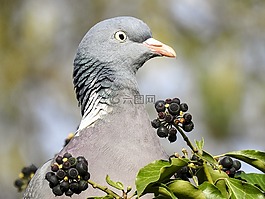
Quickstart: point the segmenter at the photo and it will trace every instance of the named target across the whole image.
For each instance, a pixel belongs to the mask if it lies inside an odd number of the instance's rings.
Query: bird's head
[[[98,102],[109,105],[112,104],[109,99],[118,93],[119,94],[126,94],[134,95],[138,93],[138,88],[135,75],[137,70],[148,60],[157,56],[176,57],[175,51],[170,47],[154,39],[148,26],[140,20],[133,17],[125,17],[116,17],[102,21],[93,26],[86,34],[79,45],[74,62],[74,72],[73,70],[74,85],[76,92],[77,98],[81,107],[83,117],[91,112],[97,106]]]
[[[175,51],[170,47],[152,38],[152,34],[149,27],[142,21],[133,17],[117,17],[105,20],[98,23],[89,30],[82,40],[79,46],[76,58],[77,60],[82,59],[93,59],[97,60],[102,63],[107,64],[114,67],[113,70],[121,70],[130,71],[135,73],[146,61],[153,57],[160,56],[175,57],[176,55]]]

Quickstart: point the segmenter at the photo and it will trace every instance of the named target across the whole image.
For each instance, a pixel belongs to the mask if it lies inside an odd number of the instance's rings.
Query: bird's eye
[[[127,38],[127,34],[126,36],[125,32],[121,31],[117,31],[119,32],[116,32],[114,36],[115,38],[116,39],[120,41],[120,42],[124,42]]]

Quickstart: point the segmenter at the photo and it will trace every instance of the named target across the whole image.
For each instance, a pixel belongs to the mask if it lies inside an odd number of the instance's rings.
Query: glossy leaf
[[[237,175],[236,176],[237,179],[241,179],[247,181],[247,182],[252,184],[253,185],[254,185],[259,188],[263,191],[265,191],[265,175],[263,174],[249,173],[247,174],[243,172],[241,174]]]
[[[227,186],[232,199],[240,199],[244,198],[251,199],[265,199],[264,192],[263,192],[259,189],[253,185],[249,183],[237,179],[229,178],[224,179],[224,180]]]
[[[199,184],[201,184],[206,181],[208,180],[206,176],[205,169],[209,170],[207,171],[210,175],[211,179],[212,177],[213,182],[214,182],[221,178],[228,178],[228,176],[225,172],[218,170],[213,169],[211,166],[207,165],[206,167],[203,167],[199,169],[196,175],[197,175]]]
[[[182,180],[175,180],[167,184],[167,186],[174,194],[179,199],[206,199],[206,198],[202,190],[199,189],[190,183],[190,182]]]
[[[136,187],[138,196],[139,196],[145,192],[149,192],[146,190],[151,187],[154,183],[168,181],[173,174],[177,171],[184,166],[188,165],[188,160],[186,159],[172,158],[170,162],[162,160],[155,161],[147,165],[141,169],[139,171],[136,178]]]
[[[207,182],[205,182],[198,187],[199,189],[203,191],[204,194],[206,199],[226,199],[222,194],[220,190],[214,185],[206,181]]]

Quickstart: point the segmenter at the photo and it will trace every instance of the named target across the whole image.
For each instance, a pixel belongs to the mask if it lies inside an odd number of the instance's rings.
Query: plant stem
[[[196,149],[192,144],[189,139],[183,131],[178,125],[174,125],[177,129],[183,138],[184,140],[194,153],[198,153],[197,147]]]
[[[107,187],[106,186],[102,186],[90,180],[86,181],[91,185],[92,185],[93,188],[98,189],[108,194],[109,195],[113,196],[115,199],[121,199],[123,198],[116,193],[111,190]]]

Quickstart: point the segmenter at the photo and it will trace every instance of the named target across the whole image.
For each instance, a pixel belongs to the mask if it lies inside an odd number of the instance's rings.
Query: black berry
[[[160,122],[159,119],[155,119],[152,121],[151,122],[152,127],[156,129],[157,128],[160,126]]]
[[[169,98],[165,100],[166,105],[167,104],[170,104],[172,101],[173,100]]]
[[[71,168],[68,170],[68,174],[69,178],[75,179],[75,177],[76,179],[79,174],[77,169],[75,168]]]
[[[29,167],[25,167],[22,169],[22,173],[26,176],[30,176],[31,172],[31,169]]]
[[[188,132],[192,131],[194,127],[194,123],[191,121],[190,123],[186,124],[183,125],[183,130],[187,132]]]
[[[80,175],[84,175],[87,174],[88,169],[87,164],[86,164],[83,162],[79,162],[76,164],[76,168]]]
[[[165,112],[160,112],[159,111],[158,116],[160,119],[164,119],[166,115]]]
[[[229,169],[230,170],[225,171],[228,176],[230,177],[234,177],[236,172],[236,169],[233,167]]]
[[[232,158],[228,157],[224,157],[220,162],[221,165],[225,168],[231,169],[230,168],[232,167],[233,163],[233,162]]]
[[[183,116],[183,117],[185,121],[185,123],[187,123],[191,122],[192,118],[192,115],[188,113],[185,113]]]
[[[58,179],[62,179],[60,180],[64,179],[65,175],[66,177],[66,172],[64,170],[60,169],[56,172],[56,177],[57,175]]]
[[[80,193],[79,186],[80,185],[76,182],[72,182],[69,187],[71,191],[72,190],[74,193]]]
[[[172,101],[173,102],[178,104],[179,106],[180,102],[180,99],[178,98],[173,98]]]
[[[63,192],[67,192],[68,191],[70,186],[68,181],[64,181],[60,183],[60,187]]]
[[[76,165],[77,161],[77,159],[73,157],[70,157],[68,160],[69,164],[70,162],[71,167],[74,167]]]
[[[188,111],[188,105],[185,103],[181,103],[180,106],[181,111],[185,112]]]
[[[176,141],[177,139],[177,138],[176,134],[169,134],[168,139],[171,143]]]
[[[164,126],[160,126],[157,130],[157,135],[162,138],[167,137],[169,132],[167,128]]]
[[[63,162],[63,157],[61,156],[57,156],[55,160],[58,164],[62,164]]]
[[[57,172],[59,170],[59,166],[57,164],[53,164],[52,166],[51,164],[51,169],[53,172]]]
[[[63,195],[63,191],[61,190],[60,185],[58,185],[52,188],[52,193],[53,191],[54,195],[59,196]]]
[[[172,115],[168,114],[165,116],[165,121],[168,123],[172,122],[174,118]]]
[[[21,188],[23,185],[24,184],[22,180],[21,179],[17,179],[14,183],[14,184],[17,188]]]
[[[84,181],[85,179],[86,181],[90,179],[90,173],[87,172],[86,174],[82,176]]]
[[[70,168],[71,166],[70,162],[68,161],[67,161],[63,163],[62,168],[66,170]]]
[[[53,187],[59,184],[59,182],[57,176],[53,175],[51,176],[50,177],[48,180],[49,181],[51,186]]]
[[[63,156],[63,158],[66,158],[68,159],[73,156],[71,154],[67,152],[67,154],[66,152]]]
[[[29,167],[32,173],[35,173],[36,172],[38,168],[33,164]]]
[[[179,105],[176,103],[171,103],[168,108],[169,113],[173,115],[178,115],[180,111],[180,105]]]
[[[88,184],[87,181],[83,180],[80,180],[79,185],[79,190],[82,191],[86,190],[88,188]]]
[[[66,191],[65,194],[67,196],[71,197],[74,193],[71,189],[70,189]]]
[[[86,157],[80,156],[76,158],[77,160],[77,162],[82,162],[86,164],[87,166],[88,164],[88,163],[86,159],[84,158]]]
[[[157,112],[164,112],[166,108],[165,107],[165,102],[162,100],[160,100],[155,103],[155,108]]]
[[[239,170],[241,168],[241,164],[240,161],[236,160],[234,160],[233,163],[232,167],[233,167],[237,170]]]
[[[45,176],[45,179],[49,181],[50,181],[51,176],[56,175],[52,172],[47,172]]]

